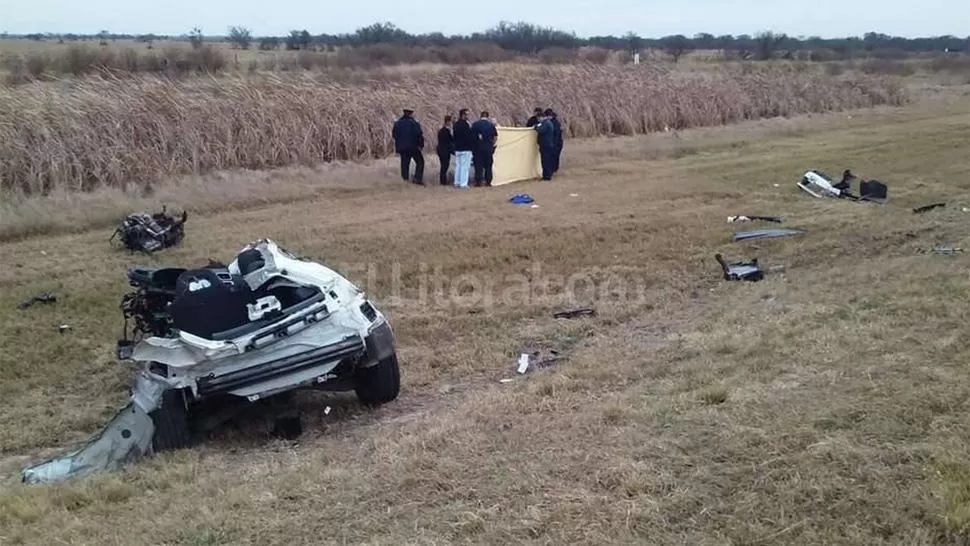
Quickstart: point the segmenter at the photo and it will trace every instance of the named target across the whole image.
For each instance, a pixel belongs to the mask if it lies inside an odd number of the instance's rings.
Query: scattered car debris
[[[842,180],[838,183],[833,183],[833,179],[825,173],[819,170],[813,169],[804,173],[801,179],[797,184],[798,187],[817,198],[822,198],[829,197],[840,198],[859,199],[848,191],[851,181],[855,178],[849,170],[844,171]]]
[[[747,222],[759,220],[777,223],[783,223],[783,217],[773,216],[743,215],[738,215],[736,216],[729,216],[727,220],[728,223]]]
[[[869,180],[860,183],[860,200],[878,203],[882,204],[886,202],[888,198],[888,189],[886,185],[876,180]]]
[[[797,184],[799,188],[818,198],[831,197],[884,204],[888,198],[888,187],[883,183],[877,180],[862,180],[857,177],[848,169],[844,170],[841,179],[838,183],[833,183],[833,178],[822,171],[814,169],[803,174],[802,178]],[[853,195],[851,191],[851,184],[859,179],[859,196]]]
[[[572,193],[568,195],[571,197],[579,197],[579,194],[577,193]]]
[[[740,262],[728,263],[724,258],[722,254],[718,253],[715,258],[721,266],[724,280],[733,281],[746,281],[757,282],[764,279],[764,273],[756,258],[746,262]]]
[[[558,351],[550,349],[546,351],[541,351],[525,352],[521,353],[516,363],[516,372],[520,375],[525,375],[531,369],[544,369],[566,359],[567,358]],[[507,380],[500,380],[500,382],[506,383],[513,380],[509,379]]]
[[[934,247],[928,250],[922,248],[917,250],[917,253],[922,254],[931,253],[945,255],[951,255],[960,252],[961,254],[965,250],[950,244],[942,244]]]
[[[534,203],[534,199],[530,195],[522,193],[524,194],[517,194],[512,196],[508,201],[514,204],[525,205]]]
[[[946,207],[946,203],[944,201],[939,203],[935,203],[919,207],[913,209],[913,213],[919,214],[924,213],[937,208],[942,208]]]
[[[554,314],[554,318],[559,319],[570,319],[579,317],[584,316],[595,316],[596,314],[595,309],[589,308],[585,308],[581,309],[577,309],[568,311],[559,312]]]
[[[153,455],[152,438],[156,428],[152,418],[138,403],[131,402],[118,413],[99,434],[76,450],[25,469],[22,474],[22,482],[30,484],[50,483],[102,471],[116,470],[143,457]]]
[[[67,331],[71,330],[71,326],[67,324],[63,324],[58,327],[58,329],[59,333],[63,334]]]
[[[803,231],[791,229],[768,229],[764,230],[755,230],[735,233],[734,238],[735,242],[739,241],[769,238],[774,238],[798,235],[804,233]]]
[[[124,218],[109,240],[109,243],[119,236],[123,246],[132,252],[139,251],[149,253],[180,244],[184,237],[184,225],[187,220],[187,211],[184,211],[179,219],[167,214],[165,206],[161,212],[150,215],[144,212],[130,214]]]
[[[121,298],[126,332],[115,348],[118,359],[135,361],[136,369],[129,403],[96,438],[81,449],[24,470],[24,480],[34,483],[57,481],[101,469],[112,469],[141,455],[191,446],[193,425],[211,420],[224,409],[223,399],[245,407],[302,388],[336,391],[354,391],[363,404],[373,406],[387,403],[399,396],[400,378],[394,335],[389,322],[354,284],[325,266],[294,255],[268,238],[248,244],[228,266],[196,269],[166,268],[129,268],[127,281],[136,289]],[[295,431],[293,422],[282,423],[279,432],[289,434]]]
[[[57,301],[57,297],[54,293],[48,292],[43,292],[18,305],[18,309],[25,309],[32,306],[36,303],[46,303],[44,304],[54,303]]]

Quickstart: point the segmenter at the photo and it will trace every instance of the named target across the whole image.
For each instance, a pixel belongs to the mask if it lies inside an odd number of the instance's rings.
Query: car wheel
[[[149,414],[155,427],[155,431],[152,440],[153,451],[160,452],[185,448],[191,446],[191,435],[188,412],[185,405],[182,392],[178,390],[170,390],[163,393],[161,406]]]
[[[396,354],[392,353],[389,357],[383,359],[377,364],[369,368],[358,369],[355,379],[355,391],[359,400],[364,404],[370,406],[376,406],[390,402],[397,398],[400,388],[400,377],[398,360]]]

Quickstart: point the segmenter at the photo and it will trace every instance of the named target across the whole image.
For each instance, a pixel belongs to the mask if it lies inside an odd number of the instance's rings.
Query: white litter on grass
[[[529,207],[534,209],[536,208],[539,208],[539,205],[537,204],[533,204]]]
[[[326,415],[329,415],[331,411],[331,407],[329,406],[327,406],[324,411],[325,416]]]
[[[518,365],[517,372],[520,374],[525,374],[528,369],[530,363],[529,354],[523,352],[518,359]]]
[[[514,381],[515,380],[510,378],[506,378],[504,379],[500,379],[500,381],[498,382],[505,384],[510,383]]]
[[[780,187],[780,184],[776,183],[772,186],[776,187]]]
[[[571,192],[570,197],[577,197],[580,195],[576,193],[572,193]]]

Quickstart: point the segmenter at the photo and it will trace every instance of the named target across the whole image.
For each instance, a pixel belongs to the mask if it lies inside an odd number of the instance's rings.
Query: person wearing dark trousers
[[[442,126],[437,135],[437,153],[440,163],[440,168],[439,181],[440,185],[448,185],[447,176],[451,161],[451,157],[455,152],[455,144],[452,132],[452,115],[446,115]]]
[[[475,176],[474,186],[491,186],[493,178],[492,167],[498,135],[496,125],[490,120],[488,111],[482,111],[479,120],[472,124],[471,129],[477,140],[474,160]]]
[[[407,108],[403,110],[403,115],[393,125],[392,134],[396,150],[401,159],[401,176],[406,181],[411,181],[415,184],[424,185],[423,179],[424,171],[424,157],[422,152],[425,142],[422,128],[420,124],[413,116],[413,109]],[[414,180],[409,179],[410,164],[413,160],[415,164]]]
[[[542,114],[543,110],[540,108],[535,108],[532,116],[527,120],[526,127],[530,128],[535,126],[539,123],[539,119]]]
[[[540,122],[534,127],[538,134],[539,148],[542,172],[542,179],[546,181],[551,180],[554,173],[555,149],[555,128],[551,121],[551,117],[547,110],[540,119]]]
[[[554,149],[553,153],[552,170],[554,174],[558,172],[560,165],[560,160],[563,147],[563,136],[562,127],[557,115],[554,110],[548,110],[550,117],[550,121],[554,128],[553,137]]]

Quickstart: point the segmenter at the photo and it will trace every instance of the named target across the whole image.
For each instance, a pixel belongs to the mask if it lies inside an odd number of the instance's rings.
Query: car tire
[[[399,365],[396,353],[392,353],[389,357],[381,360],[375,365],[371,367],[358,369],[355,378],[355,393],[362,404],[369,406],[377,406],[396,400],[400,390],[400,378]]]
[[[168,390],[163,393],[161,406],[150,413],[155,429],[152,440],[152,448],[154,452],[160,452],[181,449],[191,446],[191,432],[189,422],[189,415],[184,402],[183,393],[179,390]]]

